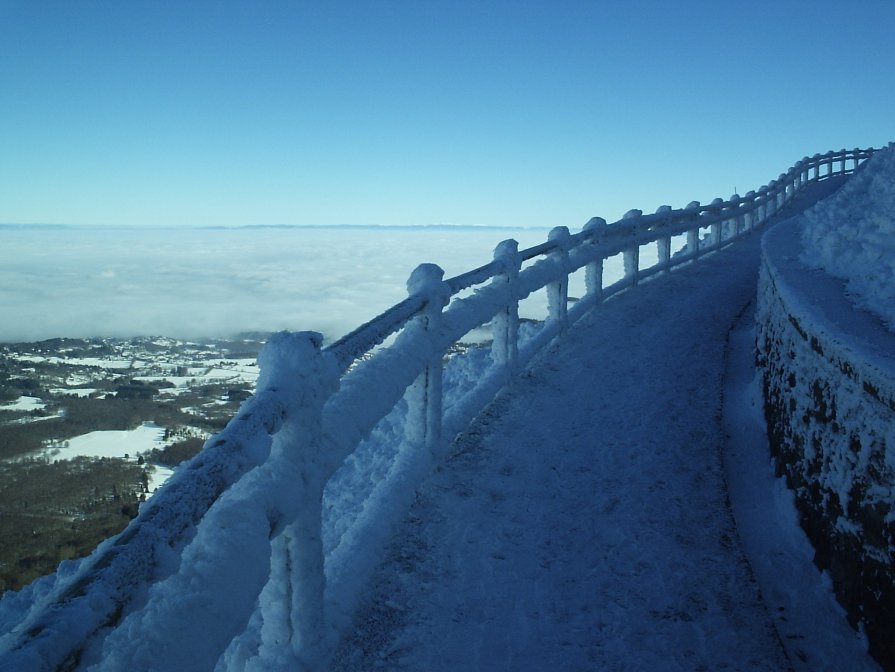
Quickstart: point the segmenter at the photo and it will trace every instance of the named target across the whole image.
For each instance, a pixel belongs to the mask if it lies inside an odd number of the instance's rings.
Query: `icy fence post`
[[[769,215],[768,208],[768,187],[765,186],[760,187],[758,192],[759,204],[757,211],[757,219],[756,224],[760,224],[765,222]]]
[[[688,229],[687,234],[687,247],[690,257],[695,260],[699,255],[699,235],[701,215],[699,213],[700,201],[692,201],[687,205],[686,210],[692,212],[689,218],[694,221],[694,228]]]
[[[602,299],[603,275],[603,270],[604,258],[601,256],[589,262],[585,265],[585,285],[587,298],[594,304],[599,303]],[[599,242],[604,232],[607,225],[606,220],[600,217],[592,217],[585,225],[582,230],[588,233],[587,244],[595,245]]]
[[[493,253],[494,260],[500,262],[503,272],[493,277],[492,284],[505,284],[509,286],[510,299],[505,308],[497,313],[493,319],[491,355],[496,365],[505,367],[511,381],[518,368],[518,298],[516,292],[516,283],[521,265],[521,261],[518,251],[518,242],[511,238],[499,243]]]
[[[805,156],[801,162],[802,168],[800,174],[800,178],[801,186],[805,186],[809,181],[809,157]]]
[[[813,180],[820,180],[820,172],[821,156],[818,152],[811,158],[814,163],[813,167],[814,173]]]
[[[658,257],[658,265],[660,269],[668,270],[670,266],[671,252],[671,236],[662,236],[656,240]],[[659,226],[664,228],[670,224],[670,213],[673,209],[668,205],[662,205],[655,212],[659,215],[666,214]]]
[[[286,525],[279,538],[274,541],[271,557],[271,576],[281,576],[289,586],[285,590],[285,604],[261,606],[265,630],[280,631],[285,606],[291,637],[288,643],[294,656],[309,670],[317,669],[325,650],[328,631],[324,608],[325,577],[322,538],[322,496],[328,473],[328,463],[322,451],[322,414],[325,403],[339,388],[340,372],[334,356],[321,353],[322,335],[316,332],[280,333],[271,336],[259,358],[261,373],[259,384],[280,392],[287,406],[286,420],[274,443],[280,450],[272,459],[281,459],[297,477],[293,487],[278,496],[279,513]],[[274,646],[288,644],[277,641]]]
[[[710,226],[710,247],[715,248],[720,245],[722,228],[722,222],[718,219],[720,216],[724,201],[720,198],[716,198],[711,202],[709,211],[710,215],[715,221],[712,222]]]
[[[408,413],[405,431],[407,439],[414,445],[424,446],[431,451],[435,451],[441,436],[442,414],[442,378],[443,370],[442,359],[444,352],[435,352],[432,356],[425,369],[408,389],[407,395],[408,405]],[[419,264],[411,274],[407,282],[408,295],[423,294],[427,299],[426,306],[414,320],[427,332],[436,332],[441,322],[442,311],[450,299],[450,290],[443,282],[444,271],[437,265],[429,263]]]
[[[640,220],[642,216],[642,211],[638,209],[632,209],[625,213],[623,220],[625,224],[632,227],[635,241],[633,246],[623,250],[624,277],[632,286],[638,284],[639,266],[639,242],[636,238],[639,233]]]
[[[738,194],[734,194],[728,199],[728,203],[725,209],[731,215],[729,219],[725,220],[727,231],[725,238],[730,239],[738,237],[741,232],[741,216],[739,212],[739,204],[740,198]]]
[[[778,186],[776,181],[771,181],[767,186],[767,190],[766,215],[768,218],[773,217],[777,208],[777,190]]]
[[[748,231],[752,229],[756,226],[756,211],[755,207],[756,197],[755,190],[747,192],[746,196],[748,211],[743,214],[743,226],[745,231]]]
[[[557,281],[547,284],[548,308],[548,320],[558,322],[561,331],[565,331],[567,324],[568,292],[568,249],[570,233],[567,227],[562,226],[552,228],[548,235],[548,241],[558,242],[557,249],[549,254],[551,258],[556,259],[562,270],[561,276]]]
[[[824,157],[824,162],[827,168],[826,175],[828,177],[832,177],[834,172],[833,163],[834,163],[833,159],[834,153],[831,149]]]

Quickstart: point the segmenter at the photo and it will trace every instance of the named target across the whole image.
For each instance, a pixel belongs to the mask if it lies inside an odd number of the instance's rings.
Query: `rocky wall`
[[[815,564],[830,575],[837,598],[844,607],[852,624],[866,633],[872,655],[888,670],[895,670],[895,474],[895,336],[870,315],[854,309],[844,295],[842,284],[819,271],[803,268],[798,261],[800,220],[791,220],[769,231],[764,240],[759,286],[757,324],[758,365],[762,376],[770,445],[778,475],[784,475],[796,497],[801,523],[815,548]]]

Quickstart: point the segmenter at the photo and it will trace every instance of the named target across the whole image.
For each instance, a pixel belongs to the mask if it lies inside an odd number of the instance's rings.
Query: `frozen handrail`
[[[159,556],[181,547],[227,489],[249,473],[282,459],[313,464],[314,479],[293,496],[307,498],[307,492],[320,493],[334,470],[406,392],[409,410],[404,440],[434,457],[452,440],[537,351],[602,300],[646,278],[695,261],[769,220],[808,183],[854,172],[875,150],[871,148],[838,151],[803,159],[758,192],[678,209],[664,206],[652,215],[630,210],[623,219],[610,225],[595,217],[577,234],[557,226],[545,242],[519,252],[515,241],[505,241],[496,248],[493,262],[445,280],[435,265],[421,265],[408,282],[408,297],[327,347],[312,332],[271,339],[259,361],[262,368],[257,391],[221,433],[209,440],[200,454],[172,478],[120,535],[103,543],[71,577],[59,578],[47,596],[34,602],[20,624],[0,637],[0,672],[71,669],[92,640],[113,627],[158,578]],[[327,619],[333,618],[332,603],[349,612],[356,596],[341,583],[325,584],[322,555],[311,554],[302,562],[287,560],[275,571],[290,577],[290,589],[301,595],[308,612],[287,614],[295,657],[318,669],[326,662]],[[441,361],[448,348],[472,329],[489,323],[493,332],[492,357],[496,366],[446,413],[441,404]],[[518,304],[531,293],[546,287],[549,315],[539,334],[520,347]],[[316,525],[319,543],[319,511],[301,514],[278,500],[266,513],[271,538],[296,525],[305,530]],[[624,255],[625,277],[610,286],[603,286],[603,260],[620,253]],[[569,274],[584,268],[587,292],[573,305],[568,298]],[[342,560],[342,575],[363,575],[372,553]],[[639,247],[654,243],[659,247],[658,264],[646,269],[639,268]],[[294,444],[286,451],[271,452],[272,437],[288,423]],[[686,253],[670,255],[670,238],[686,234]],[[165,647],[194,647],[195,642],[165,642]],[[475,287],[473,295],[459,300],[455,295]],[[397,333],[395,344],[373,351]],[[363,409],[353,415],[344,409]]]

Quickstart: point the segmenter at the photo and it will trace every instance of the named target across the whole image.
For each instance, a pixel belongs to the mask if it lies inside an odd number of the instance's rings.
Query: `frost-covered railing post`
[[[722,229],[722,239],[732,239],[738,236],[740,233],[739,196],[735,193],[729,199],[724,209],[726,217],[724,221],[724,225]]]
[[[755,206],[757,199],[756,194],[754,190],[750,190],[746,195],[747,202],[751,205],[743,215],[743,223],[744,231],[747,232],[756,226],[758,222],[757,218],[758,214],[758,210]]]
[[[555,260],[562,270],[558,280],[547,285],[548,310],[548,320],[558,323],[560,331],[565,331],[567,324],[568,296],[568,246],[570,234],[569,229],[564,226],[559,226],[552,229],[548,235],[548,241],[557,243],[556,249],[549,255]]]
[[[492,358],[497,366],[505,367],[508,377],[512,377],[518,371],[518,327],[519,323],[517,289],[516,285],[521,264],[521,260],[518,251],[518,242],[513,239],[507,239],[498,244],[493,253],[493,259],[500,263],[503,272],[493,277],[492,284],[505,284],[510,295],[510,299],[505,308],[497,313],[493,319],[492,338]]]
[[[322,413],[325,402],[339,387],[340,371],[334,357],[321,352],[322,335],[315,332],[283,333],[272,334],[260,358],[261,374],[260,384],[280,392],[287,406],[286,421],[274,441],[274,453],[271,459],[280,463],[276,470],[278,474],[291,473],[295,479],[288,491],[277,493],[275,499],[278,509],[271,514],[274,520],[281,519],[282,530],[271,546],[271,577],[283,592],[274,599],[262,602],[262,657],[266,647],[274,649],[287,644],[303,670],[316,670],[324,655],[328,633],[324,604],[325,577],[322,538],[322,494],[331,469],[322,444]]]
[[[634,239],[634,243],[623,250],[623,257],[624,277],[627,283],[631,285],[637,285],[639,278],[639,255],[640,249],[638,237],[642,215],[642,211],[638,209],[632,209],[625,213],[623,220],[624,224],[630,226],[632,230]]]
[[[603,265],[604,259],[601,255],[585,265],[585,285],[587,298],[593,304],[598,303],[602,300],[603,278]],[[583,231],[587,233],[587,244],[595,246],[604,233],[607,225],[606,220],[600,217],[593,217],[583,226]]]
[[[816,181],[820,179],[820,162],[821,154],[817,153],[811,157],[812,166],[810,170],[813,170],[813,175],[809,178]]]
[[[783,196],[784,186],[781,181],[782,174],[773,182],[774,214],[775,214],[781,210],[784,204],[784,200]]]
[[[776,212],[778,200],[777,191],[778,186],[776,181],[771,181],[767,186],[766,218],[769,218],[774,216]]]
[[[657,246],[658,266],[663,270],[668,270],[670,267],[671,253],[671,235],[659,237],[656,242]],[[671,220],[671,214],[672,208],[668,205],[662,205],[656,211],[656,215],[664,215],[661,226],[660,227],[665,228],[669,227]]]
[[[701,221],[700,208],[701,205],[699,201],[692,201],[684,208],[689,214],[687,218],[693,221],[693,226],[687,230],[687,248],[690,258],[694,260],[700,255],[700,219]]]
[[[712,220],[710,227],[710,247],[714,249],[720,245],[721,241],[722,224],[719,218],[723,207],[724,201],[720,198],[715,198],[710,205],[707,211]]]
[[[831,149],[825,156],[825,164],[827,169],[826,174],[827,177],[832,177],[834,173],[833,161],[834,153]]]
[[[757,211],[757,219],[756,224],[760,224],[764,222],[769,215],[768,210],[768,187],[765,185],[760,187],[758,192],[759,204]]]
[[[434,452],[441,438],[442,414],[442,396],[443,352],[433,352],[426,367],[408,390],[408,416],[406,434],[411,444],[423,446]],[[443,282],[444,271],[435,264],[425,263],[419,265],[412,273],[407,282],[408,295],[422,295],[426,297],[426,305],[414,321],[427,332],[434,333],[440,327],[442,311],[449,301],[450,291]]]

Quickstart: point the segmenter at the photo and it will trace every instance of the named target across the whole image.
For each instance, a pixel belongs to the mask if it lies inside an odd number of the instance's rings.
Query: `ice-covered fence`
[[[539,350],[599,302],[650,277],[695,261],[768,220],[807,183],[854,171],[874,151],[854,149],[805,158],[770,184],[746,195],[647,214],[634,209],[613,225],[593,217],[578,234],[557,226],[545,242],[520,252],[512,239],[497,245],[492,263],[446,280],[437,265],[421,264],[408,281],[408,298],[328,347],[314,332],[274,335],[263,352],[257,392],[222,431],[146,505],[123,533],[101,545],[88,559],[41,580],[0,603],[0,670],[67,670],[101,655],[120,669],[138,669],[145,654],[161,669],[211,669],[220,658],[219,669],[322,668],[331,644],[350,619],[358,593],[374,565],[392,523],[398,520],[421,478],[450,443]],[[325,558],[322,537],[322,495],[328,481],[362,441],[402,398],[407,402],[407,418],[390,489],[375,491],[376,500]],[[477,384],[446,410],[441,399],[444,354],[470,331],[484,326],[492,330],[491,366]],[[542,288],[548,294],[548,316],[542,327],[526,341],[520,337],[519,302]],[[603,262],[619,253],[624,259],[624,278],[604,287]],[[568,294],[569,275],[577,271],[585,273],[585,295],[573,303]],[[645,245],[657,245],[657,264],[641,268],[640,251]],[[183,613],[203,622],[191,635]],[[672,254],[672,239],[685,238],[686,246]],[[126,618],[125,635],[113,629]]]

